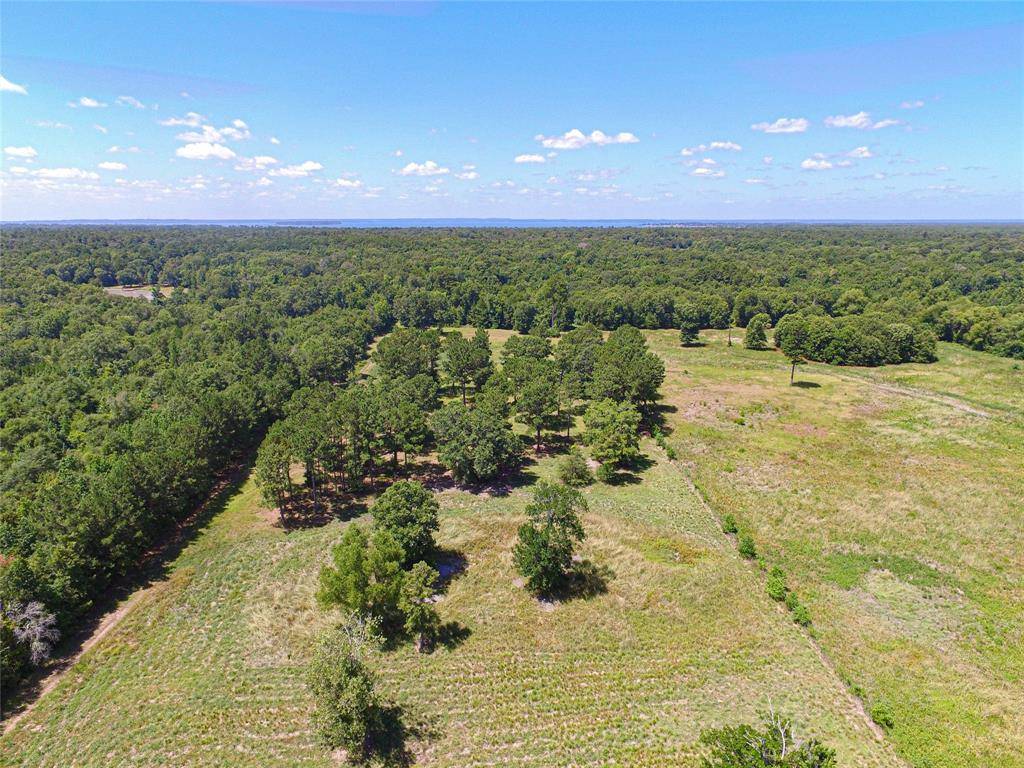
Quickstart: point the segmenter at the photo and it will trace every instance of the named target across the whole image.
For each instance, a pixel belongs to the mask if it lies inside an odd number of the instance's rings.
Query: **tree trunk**
[[[791,371],[791,385],[793,385],[794,381],[795,373],[796,361],[790,361],[792,362]]]
[[[464,407],[467,403],[467,387],[466,382],[462,382],[462,400]]]
[[[536,437],[535,451],[539,453],[541,444],[541,426],[537,426]]]

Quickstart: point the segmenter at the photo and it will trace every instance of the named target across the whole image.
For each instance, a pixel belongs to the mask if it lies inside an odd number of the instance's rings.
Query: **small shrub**
[[[318,741],[329,749],[345,749],[351,760],[358,762],[365,760],[373,748],[375,736],[380,732],[382,708],[374,689],[374,680],[343,633],[337,632],[322,640],[315,653],[307,674],[308,685],[315,699],[313,725]]]
[[[778,602],[784,601],[789,591],[786,582],[785,574],[779,566],[773,566],[767,580],[766,586],[768,595],[774,600]]]
[[[723,531],[728,534],[736,534],[738,531],[738,526],[732,514],[726,514],[723,519],[722,524]]]
[[[614,467],[607,463],[605,464],[601,464],[596,471],[596,478],[603,483],[610,483],[615,475]]]
[[[671,446],[666,446],[665,451],[666,455],[669,460],[673,461],[677,459],[677,453],[675,449]]]
[[[812,622],[810,613],[806,606],[800,603],[793,592],[788,592],[787,597],[786,604],[792,613],[793,621],[803,627],[809,627]]]
[[[579,449],[574,448],[561,462],[558,468],[559,477],[562,483],[571,487],[581,487],[591,484],[595,479]]]
[[[889,731],[894,725],[894,714],[890,706],[885,701],[876,701],[870,708],[869,713],[873,721],[884,729]]]
[[[740,554],[745,558],[751,560],[756,559],[757,555],[756,547],[753,538],[748,534],[743,534],[740,536],[738,548]]]

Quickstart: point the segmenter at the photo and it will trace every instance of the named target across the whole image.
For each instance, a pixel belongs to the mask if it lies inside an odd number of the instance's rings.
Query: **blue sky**
[[[765,219],[1022,218],[1024,206],[1024,5],[1006,3],[581,4],[123,3],[3,3],[0,33],[0,143],[3,147],[0,212],[4,220],[82,218],[443,217]]]

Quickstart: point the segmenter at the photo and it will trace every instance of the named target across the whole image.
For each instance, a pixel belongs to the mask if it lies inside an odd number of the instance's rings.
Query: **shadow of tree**
[[[472,632],[469,628],[456,621],[450,621],[443,624],[438,631],[437,640],[437,644],[444,647],[447,650],[452,650],[460,645],[464,642],[471,636]]]
[[[574,600],[591,598],[598,595],[607,593],[609,582],[615,578],[615,573],[610,567],[596,564],[588,559],[582,559],[574,561],[562,587],[543,597],[547,599],[560,602],[568,602]]]
[[[802,381],[794,381],[791,386],[805,389],[820,388],[821,386],[818,382],[806,381],[800,380]]]
[[[407,745],[409,741],[415,739],[426,739],[436,735],[436,729],[425,721],[417,722],[413,721],[402,707],[396,704],[390,704],[380,708],[377,714],[377,723],[369,735],[366,763],[370,765],[378,765],[387,768],[401,768],[412,765],[415,761],[415,756]]]

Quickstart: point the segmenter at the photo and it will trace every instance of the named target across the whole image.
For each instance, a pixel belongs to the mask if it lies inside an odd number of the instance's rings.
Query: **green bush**
[[[585,459],[579,449],[573,448],[570,452],[560,463],[558,469],[559,478],[563,484],[572,487],[582,487],[590,484],[594,481],[594,477],[587,464]]]
[[[757,555],[756,547],[753,538],[748,534],[742,534],[739,539],[738,551],[745,558],[751,560],[756,559]]]
[[[773,566],[767,580],[766,586],[768,595],[774,600],[778,602],[784,601],[789,591],[786,582],[785,574],[779,566]]]
[[[605,463],[600,465],[596,471],[596,478],[603,483],[609,483],[614,478],[615,474],[614,467],[610,464]]]
[[[786,607],[791,611],[794,622],[802,626],[807,627],[812,623],[809,611],[799,600],[795,592],[790,591],[786,594],[785,601]]]
[[[365,760],[373,751],[375,738],[382,729],[382,707],[375,691],[374,679],[357,655],[348,638],[339,631],[323,639],[315,652],[307,673],[307,681],[316,703],[312,719],[317,740],[328,749],[345,749],[350,759],[357,762]]]
[[[572,567],[574,547],[586,538],[579,514],[586,512],[587,506],[581,494],[574,489],[541,481],[534,487],[532,500],[525,510],[530,520],[520,527],[517,542],[513,550],[513,561],[518,572],[524,577],[528,589],[538,596],[551,596],[566,584]]]
[[[723,531],[728,534],[736,534],[738,531],[738,526],[732,514],[727,514],[723,517],[722,524]]]
[[[877,701],[871,705],[869,713],[873,721],[887,731],[895,725],[894,714],[890,706],[885,701]]]

